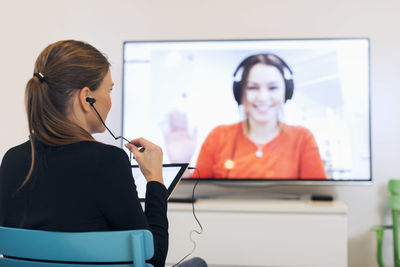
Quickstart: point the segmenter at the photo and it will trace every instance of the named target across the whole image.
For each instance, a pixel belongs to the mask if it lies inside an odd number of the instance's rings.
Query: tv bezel
[[[124,111],[125,105],[124,101],[125,87],[125,50],[126,44],[133,43],[141,43],[192,42],[222,42],[273,41],[330,41],[351,40],[366,40],[368,45],[368,82],[368,111],[369,157],[369,163],[370,179],[366,180],[367,179],[281,179],[259,178],[255,179],[251,178],[247,179],[217,178],[200,178],[203,181],[211,182],[214,184],[218,184],[218,182],[222,182],[226,185],[232,183],[232,185],[243,184],[242,182],[251,183],[251,187],[256,186],[265,186],[298,185],[307,186],[340,185],[371,185],[373,181],[372,134],[371,103],[371,39],[368,37],[330,37],[326,38],[265,38],[243,39],[158,39],[154,40],[150,39],[140,40],[131,40],[123,42],[122,51],[122,83],[121,106],[121,133],[124,134]],[[199,178],[182,178],[182,182],[199,179]],[[124,149],[123,141],[121,138],[121,148]]]

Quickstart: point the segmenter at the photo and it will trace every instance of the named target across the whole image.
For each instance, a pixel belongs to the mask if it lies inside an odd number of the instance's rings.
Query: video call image
[[[322,39],[316,40],[179,41],[145,42],[125,42],[124,47],[123,122],[123,135],[130,138],[144,137],[161,146],[164,153],[164,163],[180,163],[187,162],[199,169],[201,178],[242,179],[307,179],[330,180],[371,180],[369,86],[369,39]]]

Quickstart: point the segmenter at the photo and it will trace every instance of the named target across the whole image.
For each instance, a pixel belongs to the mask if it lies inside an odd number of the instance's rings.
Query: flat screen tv
[[[206,179],[275,180],[372,181],[371,163],[370,110],[370,46],[368,38],[343,38],[337,39],[224,40],[158,41],[126,41],[123,47],[123,109],[122,122],[123,136],[131,138],[144,137],[161,146],[164,152],[164,163],[188,162],[192,166],[197,168],[199,172],[185,175],[188,179],[199,176]]]

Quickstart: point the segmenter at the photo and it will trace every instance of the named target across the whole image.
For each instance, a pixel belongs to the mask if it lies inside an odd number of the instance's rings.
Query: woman
[[[233,86],[234,96],[239,105],[243,106],[245,117],[243,121],[230,125],[219,126],[212,130],[202,145],[196,165],[202,178],[216,178],[293,179],[326,179],[324,168],[315,139],[310,131],[300,126],[290,126],[280,121],[280,114],[286,101],[292,97],[294,88],[292,76],[292,72],[287,64],[278,56],[271,54],[256,54],[248,57],[241,62],[234,73],[235,80]],[[169,140],[173,139],[173,133],[166,137],[167,143],[167,150],[170,158],[174,158],[173,151],[171,152]],[[192,136],[187,133],[186,140],[191,140]],[[180,139],[182,143],[184,139],[180,130]]]
[[[168,248],[167,197],[162,175],[162,151],[159,147],[142,138],[133,140],[127,146],[132,152],[148,182],[144,213],[139,201],[128,158],[125,152],[118,148],[95,141],[91,134],[102,132],[106,130],[87,100],[94,97],[100,116],[105,119],[111,107],[110,93],[113,86],[108,60],[94,47],[84,42],[69,40],[54,43],[45,48],[36,60],[33,77],[27,83],[25,94],[30,136],[30,140],[9,150],[4,156],[0,169],[0,226],[54,231],[73,232],[116,230],[148,229],[152,232],[154,239],[155,253],[150,262],[155,266],[164,266]]]

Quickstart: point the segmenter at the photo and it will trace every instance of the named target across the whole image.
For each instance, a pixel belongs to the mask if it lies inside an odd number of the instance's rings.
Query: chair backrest
[[[393,179],[389,181],[388,187],[391,194],[389,202],[391,210],[400,211],[400,180],[395,180]]]
[[[388,186],[389,190],[392,194],[399,195],[400,195],[400,180],[394,179],[390,179],[392,180],[389,180]]]
[[[150,263],[146,265],[145,261],[151,258],[154,253],[153,237],[150,231],[146,230],[113,231],[95,232],[70,233],[66,232],[56,232],[0,227],[0,254],[10,257],[0,258],[0,266],[65,266],[66,262],[70,266],[80,266],[85,263],[96,263],[104,267],[105,263],[114,264],[111,266],[132,266],[136,267],[151,266]],[[26,265],[18,264],[18,262],[25,262]],[[95,264],[85,265],[88,266],[96,266]],[[119,262],[121,265],[114,265]]]
[[[396,267],[400,266],[400,262],[399,241],[399,223],[400,201],[400,180],[393,179],[389,181],[388,187],[391,194],[389,198],[389,204],[392,211],[392,224],[393,236],[394,262]]]

